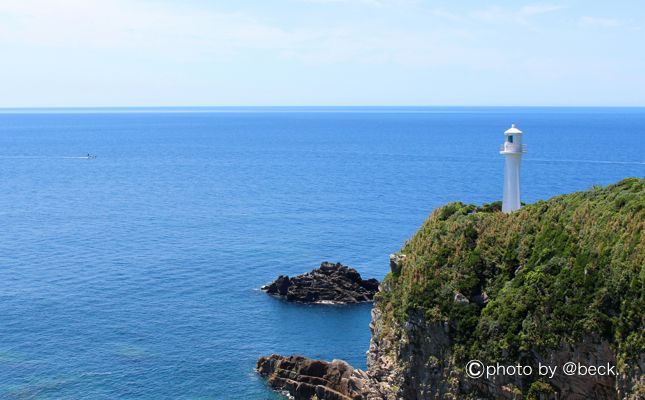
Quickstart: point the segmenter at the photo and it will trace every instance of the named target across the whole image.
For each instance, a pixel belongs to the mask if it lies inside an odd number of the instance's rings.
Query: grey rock
[[[309,272],[292,278],[282,275],[269,285],[262,287],[267,293],[282,297],[289,301],[308,303],[327,303],[342,304],[366,302],[373,300],[374,296],[378,291],[379,283],[376,279],[362,279],[360,274],[354,269],[338,263],[322,262],[320,267]]]
[[[459,292],[455,292],[454,301],[459,304],[468,304],[469,302],[468,298],[461,293]]]
[[[406,258],[406,254],[391,254],[389,257],[390,262],[390,266],[391,272],[395,274],[399,274],[402,270],[403,266],[403,264]]]
[[[287,392],[296,400],[307,400],[311,399],[324,400],[362,400],[368,397],[370,383],[368,375],[363,371],[355,369],[342,360],[334,360],[330,362],[312,359],[301,356],[282,356],[274,354],[272,356],[258,358],[256,369],[259,374],[267,379],[267,383],[274,389]]]

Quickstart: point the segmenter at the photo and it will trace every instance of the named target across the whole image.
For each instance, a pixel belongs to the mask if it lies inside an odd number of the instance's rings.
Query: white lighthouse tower
[[[504,189],[503,197],[502,212],[509,213],[521,208],[520,197],[520,167],[522,154],[526,152],[526,146],[522,142],[522,131],[518,129],[512,124],[511,128],[505,131],[506,140],[502,145],[499,153],[505,156]]]

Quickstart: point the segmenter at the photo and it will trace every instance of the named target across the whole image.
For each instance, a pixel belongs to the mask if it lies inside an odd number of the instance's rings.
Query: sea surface
[[[388,255],[398,250],[435,207],[454,200],[479,204],[502,199],[503,160],[498,150],[511,123],[523,130],[528,150],[522,165],[522,201],[529,202],[645,174],[645,109],[631,108],[268,108],[3,110],[0,114],[0,399],[278,399],[254,373],[255,358],[273,353],[298,354],[330,360],[338,357],[364,369],[369,340],[370,305],[330,306],[287,304],[258,290],[280,274],[298,274],[311,270],[327,259],[354,266],[363,276],[381,278],[388,272]],[[91,152],[97,159],[81,158]]]

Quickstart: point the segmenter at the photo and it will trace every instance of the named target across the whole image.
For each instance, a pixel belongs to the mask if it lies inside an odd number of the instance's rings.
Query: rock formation
[[[309,400],[314,398],[318,400],[359,400],[367,398],[369,378],[365,372],[353,368],[345,362],[340,360],[334,360],[330,362],[315,360],[300,356],[293,356],[285,357],[274,354],[268,357],[261,357],[257,362],[257,372],[267,379],[267,383],[275,390],[287,392],[296,400]]]
[[[308,303],[329,303],[340,304],[366,302],[371,301],[378,290],[378,281],[374,279],[363,280],[356,270],[338,263],[322,262],[320,267],[302,275],[294,277],[280,276],[269,285],[262,287],[267,293],[283,297],[289,301]]]

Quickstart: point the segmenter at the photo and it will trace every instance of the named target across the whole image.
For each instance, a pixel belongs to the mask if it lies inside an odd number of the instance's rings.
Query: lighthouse
[[[500,154],[505,155],[504,187],[502,208],[502,212],[509,213],[521,208],[520,197],[520,167],[522,154],[526,152],[526,146],[522,142],[522,131],[517,128],[513,123],[511,128],[504,132],[507,140],[501,145]]]

